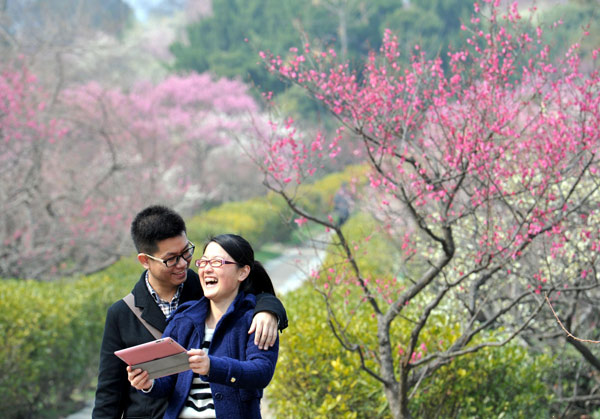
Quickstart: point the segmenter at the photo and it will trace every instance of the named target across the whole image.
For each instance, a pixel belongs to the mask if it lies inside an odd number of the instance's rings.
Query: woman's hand
[[[132,386],[138,390],[144,390],[148,391],[153,385],[153,380],[149,379],[148,372],[141,369],[132,370],[131,366],[127,366],[128,379]]]
[[[208,375],[210,370],[210,359],[204,351],[200,349],[192,349],[187,352],[189,356],[189,365],[193,372],[202,375]]]

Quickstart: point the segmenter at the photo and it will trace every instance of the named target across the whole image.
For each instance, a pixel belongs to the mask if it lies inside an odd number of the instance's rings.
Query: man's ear
[[[145,267],[147,269],[149,268],[148,259],[149,259],[145,254],[141,253],[140,252],[137,256],[137,258],[141,265]]]

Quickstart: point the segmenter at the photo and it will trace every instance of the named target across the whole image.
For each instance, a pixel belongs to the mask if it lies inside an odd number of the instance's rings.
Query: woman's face
[[[201,285],[205,296],[212,301],[216,303],[233,301],[237,295],[241,283],[248,276],[250,268],[247,266],[241,267],[236,264],[226,264],[224,263],[220,266],[214,267],[208,262],[205,267],[198,269]],[[219,259],[223,261],[235,262],[233,258],[218,244],[214,242],[209,242],[201,259],[208,260]]]

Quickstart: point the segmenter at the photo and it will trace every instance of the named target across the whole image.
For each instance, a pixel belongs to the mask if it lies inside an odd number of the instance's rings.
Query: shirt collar
[[[161,299],[157,292],[154,290],[149,281],[149,272],[150,271],[146,270],[145,278],[145,282],[148,290],[157,304],[165,303],[169,303],[170,302],[162,299]],[[183,288],[184,284],[183,283],[178,286],[178,287],[176,292],[171,301],[174,303],[178,302],[181,291]]]

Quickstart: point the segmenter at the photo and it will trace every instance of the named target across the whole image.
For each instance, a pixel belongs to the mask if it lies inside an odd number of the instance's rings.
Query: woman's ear
[[[249,275],[250,271],[250,266],[248,265],[246,265],[240,269],[239,272],[238,280],[240,283],[244,281]]]

